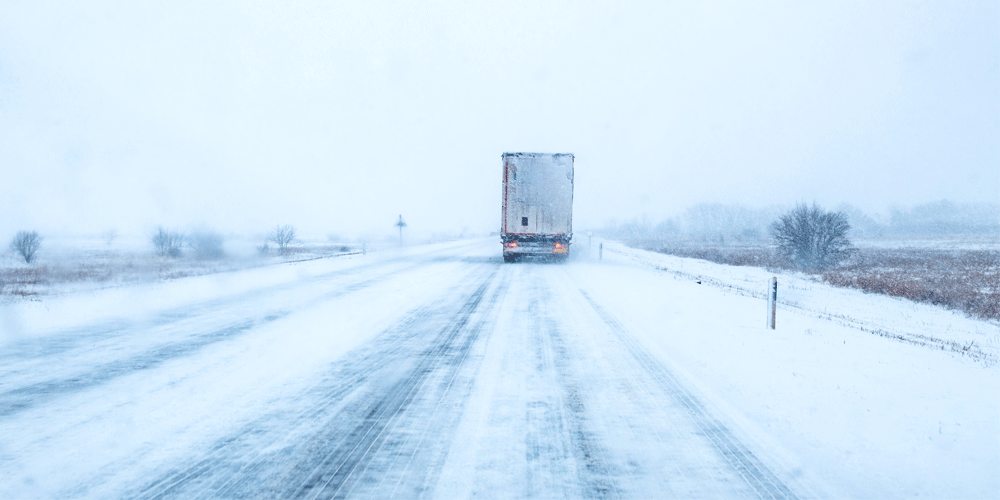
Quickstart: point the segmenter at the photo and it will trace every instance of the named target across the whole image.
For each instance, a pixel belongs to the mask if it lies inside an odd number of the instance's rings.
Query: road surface
[[[82,316],[81,324],[34,332],[27,327],[0,351],[0,481],[1,497],[254,498],[795,498],[785,473],[750,444],[669,362],[642,343],[621,313],[603,301],[624,284],[586,279],[601,262],[577,256],[568,263],[503,263],[498,242],[489,239],[390,255],[342,258],[340,263],[299,263],[294,278],[267,278],[265,271],[243,271],[244,277],[204,277],[163,287],[164,301],[140,299],[136,314]],[[185,293],[200,298],[184,303]]]

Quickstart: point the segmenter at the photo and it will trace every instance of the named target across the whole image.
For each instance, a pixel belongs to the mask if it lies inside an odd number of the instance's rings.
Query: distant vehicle
[[[567,258],[572,237],[572,217],[574,162],[574,154],[520,153],[503,153],[503,201],[501,238],[505,262],[513,262],[523,255],[548,255],[563,259]]]

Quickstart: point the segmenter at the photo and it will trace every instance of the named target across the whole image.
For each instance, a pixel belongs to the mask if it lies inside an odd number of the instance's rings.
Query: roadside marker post
[[[777,284],[777,278],[773,276],[768,286],[767,299],[767,327],[773,330],[775,329],[776,319]]]
[[[402,229],[407,226],[406,222],[405,222],[400,213],[397,223],[395,224],[399,229],[399,235],[400,247],[402,248],[403,244],[402,235]]]
[[[599,260],[602,260],[603,258],[603,243],[599,243]]]

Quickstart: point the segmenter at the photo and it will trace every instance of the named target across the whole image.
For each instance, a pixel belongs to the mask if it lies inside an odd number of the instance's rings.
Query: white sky
[[[496,230],[500,220],[501,153],[507,150],[576,153],[576,229],[641,215],[656,220],[699,202],[738,202],[755,205],[815,200],[830,207],[847,202],[871,211],[947,198],[960,203],[1000,200],[1000,2],[953,1],[701,2],[469,2],[378,2],[39,1],[0,0],[0,233],[26,228],[75,233],[108,229],[145,232],[158,224],[249,232],[288,222],[310,234],[389,231],[400,212],[415,230]]]

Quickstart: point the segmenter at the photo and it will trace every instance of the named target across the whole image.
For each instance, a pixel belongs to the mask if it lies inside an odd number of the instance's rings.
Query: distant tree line
[[[609,223],[602,232],[606,236],[621,240],[635,246],[653,249],[673,248],[670,253],[680,254],[703,253],[707,250],[726,253],[726,248],[749,247],[763,249],[751,256],[755,262],[781,262],[792,267],[815,270],[829,268],[845,260],[853,251],[852,239],[921,238],[979,236],[996,237],[1000,232],[1000,204],[958,204],[942,201],[917,206],[907,210],[893,209],[887,217],[873,217],[850,205],[841,205],[836,211],[827,211],[816,205],[798,205],[791,209],[776,207],[752,208],[735,204],[700,204],[690,207],[679,215],[654,224],[645,219]]]
[[[153,252],[158,256],[171,259],[189,255],[198,259],[220,259],[226,256],[224,249],[224,237],[219,232],[209,229],[199,229],[188,233],[158,225],[148,236]],[[283,255],[293,251],[292,245],[299,243],[297,228],[288,224],[274,226],[263,235],[263,244],[256,249],[263,255],[270,254],[272,243],[278,254]],[[43,238],[37,231],[20,231],[8,242],[8,248],[28,265],[34,262]],[[120,236],[116,228],[101,232],[99,236],[106,246],[111,247]],[[342,244],[335,247],[341,252],[349,252],[351,247],[340,242],[341,236],[330,235],[330,239]],[[367,244],[362,244],[362,251],[367,252]]]
[[[1000,234],[1000,204],[956,204],[945,200],[937,202],[919,205],[907,210],[895,209],[890,211],[887,229],[889,234],[922,236],[923,235],[955,235]]]
[[[770,225],[787,211],[787,207],[774,206],[755,208],[737,204],[706,203],[691,206],[679,215],[654,223],[646,219],[608,222],[600,232],[606,236],[635,243],[664,241],[734,245],[768,243],[771,239]],[[858,208],[847,204],[840,205],[835,211],[845,213],[851,228],[847,236],[856,239],[906,238],[991,235],[1000,234],[1000,204],[958,204],[946,201],[917,205],[909,209],[893,209],[885,216],[872,216]]]
[[[770,225],[784,210],[780,207],[753,208],[737,204],[701,203],[690,207],[677,216],[666,219],[655,224],[645,218],[626,221],[612,221],[601,231],[604,235],[631,242],[654,241],[684,241],[725,245],[730,244],[758,243],[767,239]]]
[[[156,229],[151,238],[151,242],[156,253],[161,256],[179,258],[185,250],[190,250],[194,257],[200,259],[218,259],[224,256],[223,244],[224,240],[221,234],[212,230],[199,230],[188,235],[180,231],[167,229],[161,226]]]

